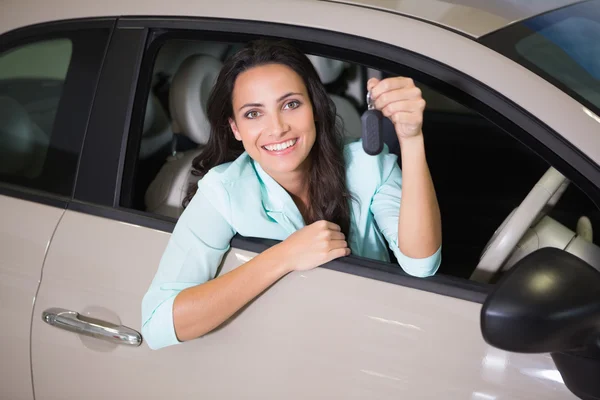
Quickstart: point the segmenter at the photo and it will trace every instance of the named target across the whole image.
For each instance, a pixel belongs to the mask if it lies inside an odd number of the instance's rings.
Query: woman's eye
[[[254,119],[260,116],[260,113],[257,111],[251,111],[245,114],[246,118],[250,119]]]
[[[284,108],[290,109],[294,109],[299,107],[300,106],[300,102],[295,100],[286,104]]]

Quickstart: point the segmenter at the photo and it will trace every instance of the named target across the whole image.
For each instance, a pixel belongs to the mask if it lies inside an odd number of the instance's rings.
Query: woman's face
[[[236,139],[241,141],[248,154],[270,175],[279,177],[283,174],[302,170],[308,163],[308,157],[316,138],[316,131],[311,102],[307,90],[301,77],[289,67],[279,64],[270,64],[252,68],[240,74],[234,85],[232,100],[234,118],[229,121]]]

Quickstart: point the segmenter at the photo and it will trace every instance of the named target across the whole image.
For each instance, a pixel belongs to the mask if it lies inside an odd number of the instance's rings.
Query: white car
[[[201,399],[468,399],[475,400],[600,398],[600,240],[593,230],[600,222],[600,0],[408,1],[379,0],[329,1],[301,0],[140,1],[6,0],[0,4],[0,368],[0,398],[13,400],[154,398]],[[403,75],[413,78],[427,102],[424,127],[427,154],[442,213],[443,237],[442,265],[435,276],[423,279],[409,276],[397,265],[351,256],[309,271],[287,275],[217,330],[198,339],[157,350],[150,349],[141,336],[141,303],[178,217],[187,185],[196,181],[190,162],[208,140],[209,131],[204,111],[211,86],[225,58],[245,42],[258,37],[287,38],[309,55],[336,105],[348,142],[360,138],[360,114],[365,111],[365,82],[371,76]],[[235,268],[274,243],[270,240],[236,236],[219,273]],[[391,152],[399,152],[388,125],[383,135]]]

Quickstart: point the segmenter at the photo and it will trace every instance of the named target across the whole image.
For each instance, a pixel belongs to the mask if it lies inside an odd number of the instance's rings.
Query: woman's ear
[[[238,141],[242,141],[241,135],[240,135],[235,122],[232,118],[229,118],[229,121],[230,127],[235,137]]]

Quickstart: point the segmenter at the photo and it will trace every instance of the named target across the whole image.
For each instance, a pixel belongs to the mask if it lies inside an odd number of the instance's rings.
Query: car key
[[[383,150],[382,129],[382,120],[383,116],[381,112],[375,109],[374,103],[371,97],[371,93],[370,90],[367,94],[367,104],[368,108],[361,117],[362,125],[362,145],[365,152],[370,155],[377,155]]]

